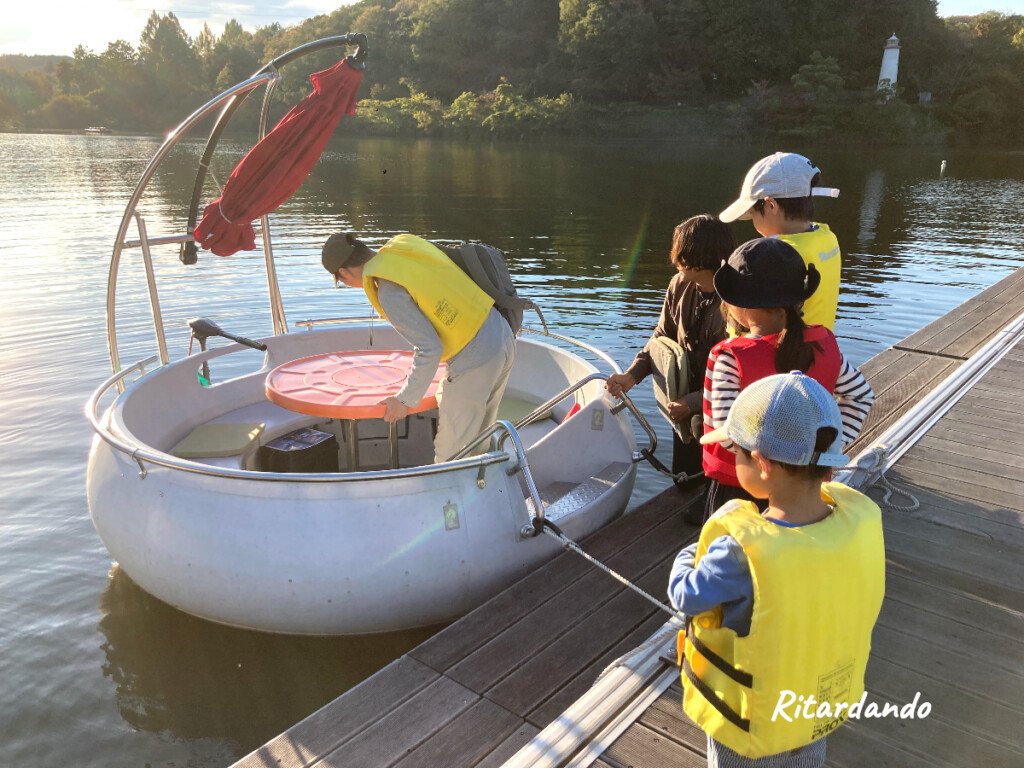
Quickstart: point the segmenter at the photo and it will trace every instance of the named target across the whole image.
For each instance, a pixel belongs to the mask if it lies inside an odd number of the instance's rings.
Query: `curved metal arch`
[[[250,78],[220,93],[192,113],[169,133],[143,172],[127,205],[115,239],[108,273],[106,319],[108,349],[113,373],[120,370],[115,311],[118,274],[122,250],[140,243],[127,241],[127,232],[143,194],[159,166],[170,152],[185,136],[193,126],[224,105],[209,139],[199,168],[185,234],[157,239],[150,243],[181,243],[181,259],[185,262],[185,251],[190,246],[195,253],[195,245],[191,235],[195,227],[199,200],[209,162],[218,141],[228,121],[248,94],[263,84],[271,85],[280,78],[279,67],[316,51],[332,47],[356,45],[358,50],[347,58],[352,66],[364,69],[367,52],[367,43],[365,34],[350,33],[345,35],[322,39],[295,48],[271,61]],[[118,390],[124,385],[119,382]]]
[[[348,55],[347,59],[353,68],[364,69],[368,51],[366,34],[350,33],[349,34],[326,38],[299,46],[275,58],[255,73],[253,77],[277,71],[283,66],[308,55],[328,48],[354,45],[358,46],[355,53]],[[217,145],[225,128],[248,94],[234,98],[226,104],[212,129],[198,167],[188,214],[187,227],[188,233],[194,231],[198,218],[198,211],[208,169]],[[198,248],[193,240],[182,244],[179,257],[183,264],[190,265],[197,262]],[[266,110],[269,105],[265,103],[262,121],[265,125]],[[265,126],[261,125],[261,139]]]

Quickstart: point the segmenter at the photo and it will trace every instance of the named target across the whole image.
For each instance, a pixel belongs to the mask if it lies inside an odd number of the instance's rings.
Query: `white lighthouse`
[[[887,41],[883,53],[877,89],[886,92],[886,98],[890,97],[896,88],[900,47],[898,39],[894,33]]]

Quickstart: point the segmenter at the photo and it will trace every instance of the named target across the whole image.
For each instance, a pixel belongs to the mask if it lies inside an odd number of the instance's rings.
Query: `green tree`
[[[825,57],[818,51],[814,51],[811,55],[809,63],[801,66],[796,74],[791,77],[791,84],[796,91],[812,100],[816,106],[824,106],[836,104],[843,89],[844,81],[841,75],[839,62],[833,57]]]
[[[573,89],[586,96],[607,99],[639,101],[646,95],[650,74],[655,64],[655,52],[649,42],[655,38],[656,22],[643,3],[624,3],[613,0],[560,0],[559,47],[571,72]]]
[[[190,40],[174,14],[169,12],[161,17],[155,10],[148,19],[141,35],[138,49],[140,70],[147,82],[147,87],[152,89],[151,102],[154,108],[150,123],[155,127],[165,125],[178,117],[194,103],[201,86],[202,67]]]

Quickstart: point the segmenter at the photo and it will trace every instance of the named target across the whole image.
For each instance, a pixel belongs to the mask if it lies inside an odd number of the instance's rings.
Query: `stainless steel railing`
[[[92,394],[85,407],[86,416],[98,436],[116,450],[128,456],[139,465],[141,479],[147,476],[146,464],[207,476],[271,482],[324,483],[356,482],[367,480],[397,479],[432,475],[485,466],[510,461],[509,454],[495,451],[457,461],[408,468],[345,473],[277,473],[216,467],[182,459],[115,435],[103,422],[98,413],[99,402],[108,390],[136,371],[141,371],[158,360],[156,355],[122,370],[105,380]]]

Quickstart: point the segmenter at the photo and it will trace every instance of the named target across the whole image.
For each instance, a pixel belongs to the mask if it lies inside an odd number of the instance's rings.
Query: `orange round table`
[[[310,415],[339,419],[347,421],[350,471],[358,468],[357,433],[357,419],[383,418],[385,407],[381,401],[398,393],[402,388],[412,366],[413,352],[402,350],[355,350],[327,353],[298,359],[278,366],[266,376],[265,391],[268,399],[286,409]],[[443,362],[438,368],[425,395],[410,413],[429,410],[437,406],[436,392],[445,373]],[[397,427],[393,422],[389,427],[389,450],[391,467],[398,466]]]

